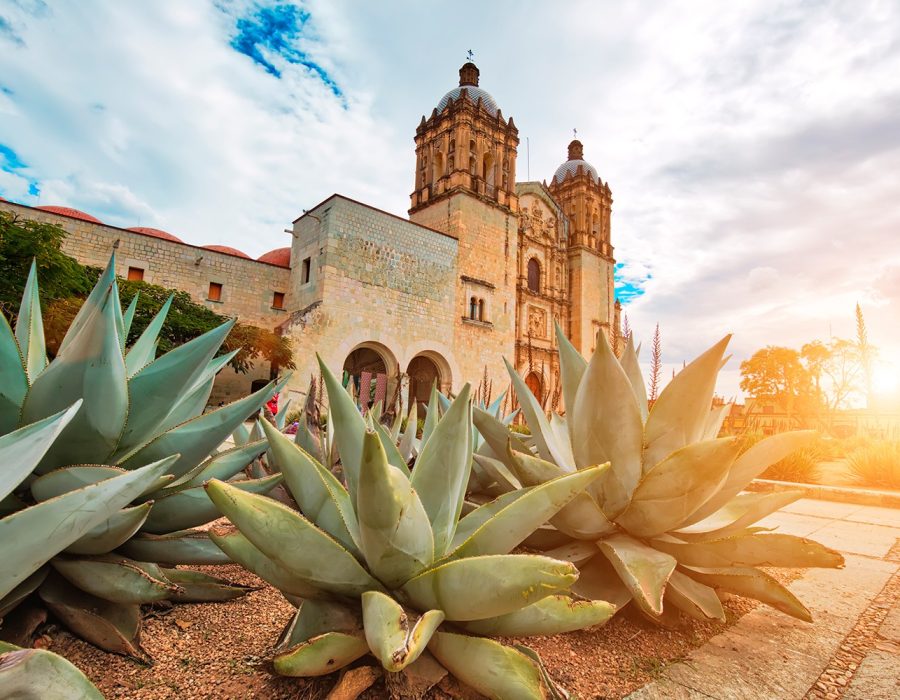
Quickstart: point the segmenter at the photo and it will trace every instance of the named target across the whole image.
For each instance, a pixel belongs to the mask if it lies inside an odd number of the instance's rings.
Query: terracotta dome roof
[[[103,224],[99,219],[79,210],[72,208],[60,206],[40,206],[35,208],[40,210],[90,222],[92,223]]]
[[[290,266],[290,255],[291,251],[290,247],[281,247],[268,252],[257,258],[258,261],[289,268]]]
[[[202,248],[213,251],[234,256],[250,259],[253,259],[244,252],[232,247],[219,245],[207,245]]]
[[[174,242],[183,243],[181,239],[170,233],[159,229],[148,227],[132,227],[127,230]]]

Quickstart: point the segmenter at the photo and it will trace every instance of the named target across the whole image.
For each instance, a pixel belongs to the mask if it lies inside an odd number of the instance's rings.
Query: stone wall
[[[412,358],[424,354],[438,365],[444,387],[457,389],[467,377],[453,342],[457,240],[360,203],[334,195],[295,222],[292,254],[295,270],[303,259],[310,257],[310,280],[304,284],[296,273],[288,302],[294,311],[286,327],[293,344],[297,369],[288,388],[291,395],[306,391],[311,376],[318,376],[317,351],[333,372],[340,374],[346,357],[360,345],[375,350],[385,361],[389,374],[405,373]],[[396,383],[388,390],[398,390]]]
[[[117,241],[116,256],[117,276],[127,277],[129,266],[144,270],[144,281],[165,287],[187,291],[193,300],[222,315],[239,318],[244,322],[271,329],[288,318],[288,311],[271,308],[275,291],[286,293],[290,290],[290,269],[102,224],[95,223],[0,200],[0,211],[8,211],[21,218],[61,225],[68,233],[62,244],[63,251],[83,264],[101,267],[106,265]],[[232,400],[248,393],[252,379],[269,376],[268,362],[246,375],[237,374],[227,369],[220,373],[211,401]],[[207,298],[211,281],[222,285],[221,302],[212,301]]]

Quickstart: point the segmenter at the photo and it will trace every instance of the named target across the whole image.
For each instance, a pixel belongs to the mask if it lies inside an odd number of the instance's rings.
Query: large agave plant
[[[813,435],[809,431],[784,433],[767,438],[740,455],[738,441],[732,437],[717,438],[728,407],[711,408],[716,379],[729,337],[722,340],[678,373],[649,408],[634,346],[630,339],[619,361],[602,333],[590,362],[581,357],[557,326],[566,417],[547,417],[521,377],[507,364],[520,405],[531,431],[530,445],[516,437],[488,413],[476,411],[475,422],[493,453],[475,457],[497,473],[497,482],[511,493],[610,460],[611,469],[577,496],[550,521],[560,537],[545,554],[578,564],[582,576],[572,589],[585,597],[612,601],[621,607],[632,601],[642,613],[659,622],[675,621],[678,611],[699,619],[725,620],[720,594],[729,593],[754,598],[802,620],[811,620],[809,611],[792,593],[758,567],[841,567],[842,555],[810,540],[754,526],[758,520],[802,496],[800,491],[763,494],[742,492],[745,487],[771,464],[808,443]]]
[[[153,463],[156,477],[141,484],[91,528],[79,532],[66,525],[66,538],[47,521],[45,527],[21,530],[21,538],[0,537],[5,570],[23,582],[19,594],[36,590],[46,605],[76,633],[104,649],[139,656],[140,604],[169,599],[179,601],[228,599],[244,593],[246,589],[198,572],[173,568],[177,564],[227,563],[228,559],[197,527],[219,517],[201,485],[207,478],[231,479],[268,447],[264,439],[217,453],[223,440],[262,405],[275,388],[273,383],[249,397],[202,415],[217,372],[231,356],[214,357],[232,324],[221,326],[157,358],[155,348],[169,306],[168,302],[129,349],[125,345],[137,299],[123,312],[119,300],[112,259],[69,328],[53,361],[47,362],[35,265],[30,272],[14,334],[4,318],[0,328],[0,434],[49,417],[76,403],[53,443],[46,444],[25,492],[2,505],[14,511],[33,501],[40,506],[64,501],[90,483],[106,493],[119,481]],[[33,571],[7,555],[12,546],[40,558],[49,545],[62,552],[51,559],[52,574],[44,578],[26,578]],[[235,482],[234,488],[262,494],[274,487],[281,476]],[[25,519],[31,507],[12,516]]]
[[[322,365],[331,411],[333,429],[346,480],[345,487],[330,470],[270,425],[264,425],[271,451],[301,512],[214,479],[205,486],[213,501],[238,529],[229,533],[215,531],[211,537],[228,555],[281,590],[298,608],[277,649],[273,665],[280,675],[313,676],[328,674],[370,653],[391,673],[414,670],[419,663],[434,665],[434,658],[459,679],[491,698],[555,698],[559,692],[529,649],[504,646],[483,635],[519,636],[556,633],[604,623],[615,610],[607,602],[575,600],[567,590],[577,577],[576,566],[543,556],[509,553],[539,525],[600,476],[607,465],[586,469],[498,499],[460,517],[472,456],[471,404],[467,385],[424,440],[412,472],[391,438],[368,424],[334,376]]]

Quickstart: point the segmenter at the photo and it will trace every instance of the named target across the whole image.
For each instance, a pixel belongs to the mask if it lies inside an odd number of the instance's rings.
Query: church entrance
[[[357,398],[358,405],[364,413],[380,400],[384,406],[389,403],[391,399],[388,395],[389,385],[390,359],[371,345],[367,344],[358,347],[351,352],[344,361],[343,370],[343,383],[345,387],[352,382],[353,386],[353,393]]]
[[[429,401],[432,386],[436,385],[439,392],[449,388],[450,380],[448,367],[441,367],[447,363],[438,355],[432,357],[430,353],[417,355],[411,360],[407,369],[407,374],[409,378],[409,388],[408,397],[410,407],[415,400],[420,406],[419,416],[423,415],[421,410]]]
[[[536,372],[530,372],[525,379],[526,384],[539,403],[543,406],[543,383],[540,375]]]

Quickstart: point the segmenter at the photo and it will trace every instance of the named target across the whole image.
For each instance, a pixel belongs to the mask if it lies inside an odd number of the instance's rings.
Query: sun
[[[872,388],[874,393],[884,395],[898,393],[900,390],[900,370],[895,364],[884,362],[880,362],[873,368],[872,381]]]

